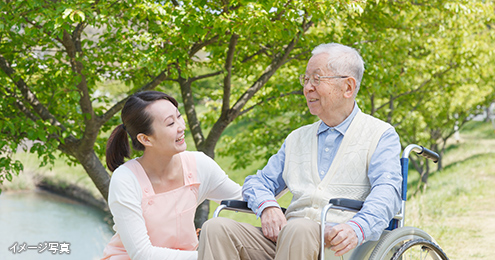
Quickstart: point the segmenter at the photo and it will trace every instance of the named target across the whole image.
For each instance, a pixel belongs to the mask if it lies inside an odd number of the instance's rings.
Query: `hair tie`
[[[130,135],[126,128],[124,124],[122,124],[122,127],[125,132]]]

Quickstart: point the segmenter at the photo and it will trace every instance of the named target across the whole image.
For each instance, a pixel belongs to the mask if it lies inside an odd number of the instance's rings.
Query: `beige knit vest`
[[[325,177],[321,181],[318,174],[317,157],[317,132],[322,121],[296,129],[287,138],[285,151],[286,155],[283,178],[289,190],[293,195],[292,201],[286,212],[287,219],[294,217],[304,217],[320,223],[321,210],[328,203],[331,198],[346,198],[364,201],[370,191],[370,183],[367,175],[369,162],[382,135],[391,125],[359,111],[348,128],[337,153]],[[355,213],[330,210],[327,216],[327,222],[344,223],[351,219]]]

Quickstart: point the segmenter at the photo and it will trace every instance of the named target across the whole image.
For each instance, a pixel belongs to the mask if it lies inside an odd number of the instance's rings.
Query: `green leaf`
[[[5,177],[10,183],[12,181],[12,177],[11,173],[7,172],[6,174],[5,172]]]

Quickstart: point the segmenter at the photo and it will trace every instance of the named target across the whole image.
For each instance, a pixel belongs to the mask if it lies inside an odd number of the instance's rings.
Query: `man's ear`
[[[151,142],[150,137],[142,133],[139,133],[136,137],[139,142],[144,146],[147,147],[152,146]]]
[[[349,78],[345,78],[344,84],[344,97],[347,98],[354,98],[354,96],[356,89],[356,82],[355,78],[351,77],[347,77]]]

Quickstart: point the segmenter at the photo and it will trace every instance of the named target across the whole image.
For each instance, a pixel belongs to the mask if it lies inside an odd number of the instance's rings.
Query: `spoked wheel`
[[[414,244],[414,243],[410,241],[423,240],[428,241],[434,245],[433,238],[424,231],[420,229],[413,227],[402,227],[394,230],[385,235],[381,238],[370,256],[369,260],[389,260],[397,255],[398,259],[404,260],[409,259],[441,260],[445,260],[448,259],[443,252],[435,254],[426,258],[405,258],[405,254],[402,259],[402,255],[397,252],[402,249],[407,252],[405,245],[409,243]],[[411,247],[416,247],[421,248],[420,246],[411,245]]]
[[[414,239],[416,240],[411,240],[402,245],[398,250],[393,256],[391,260],[448,260],[448,258],[441,248],[430,240],[420,239]]]

